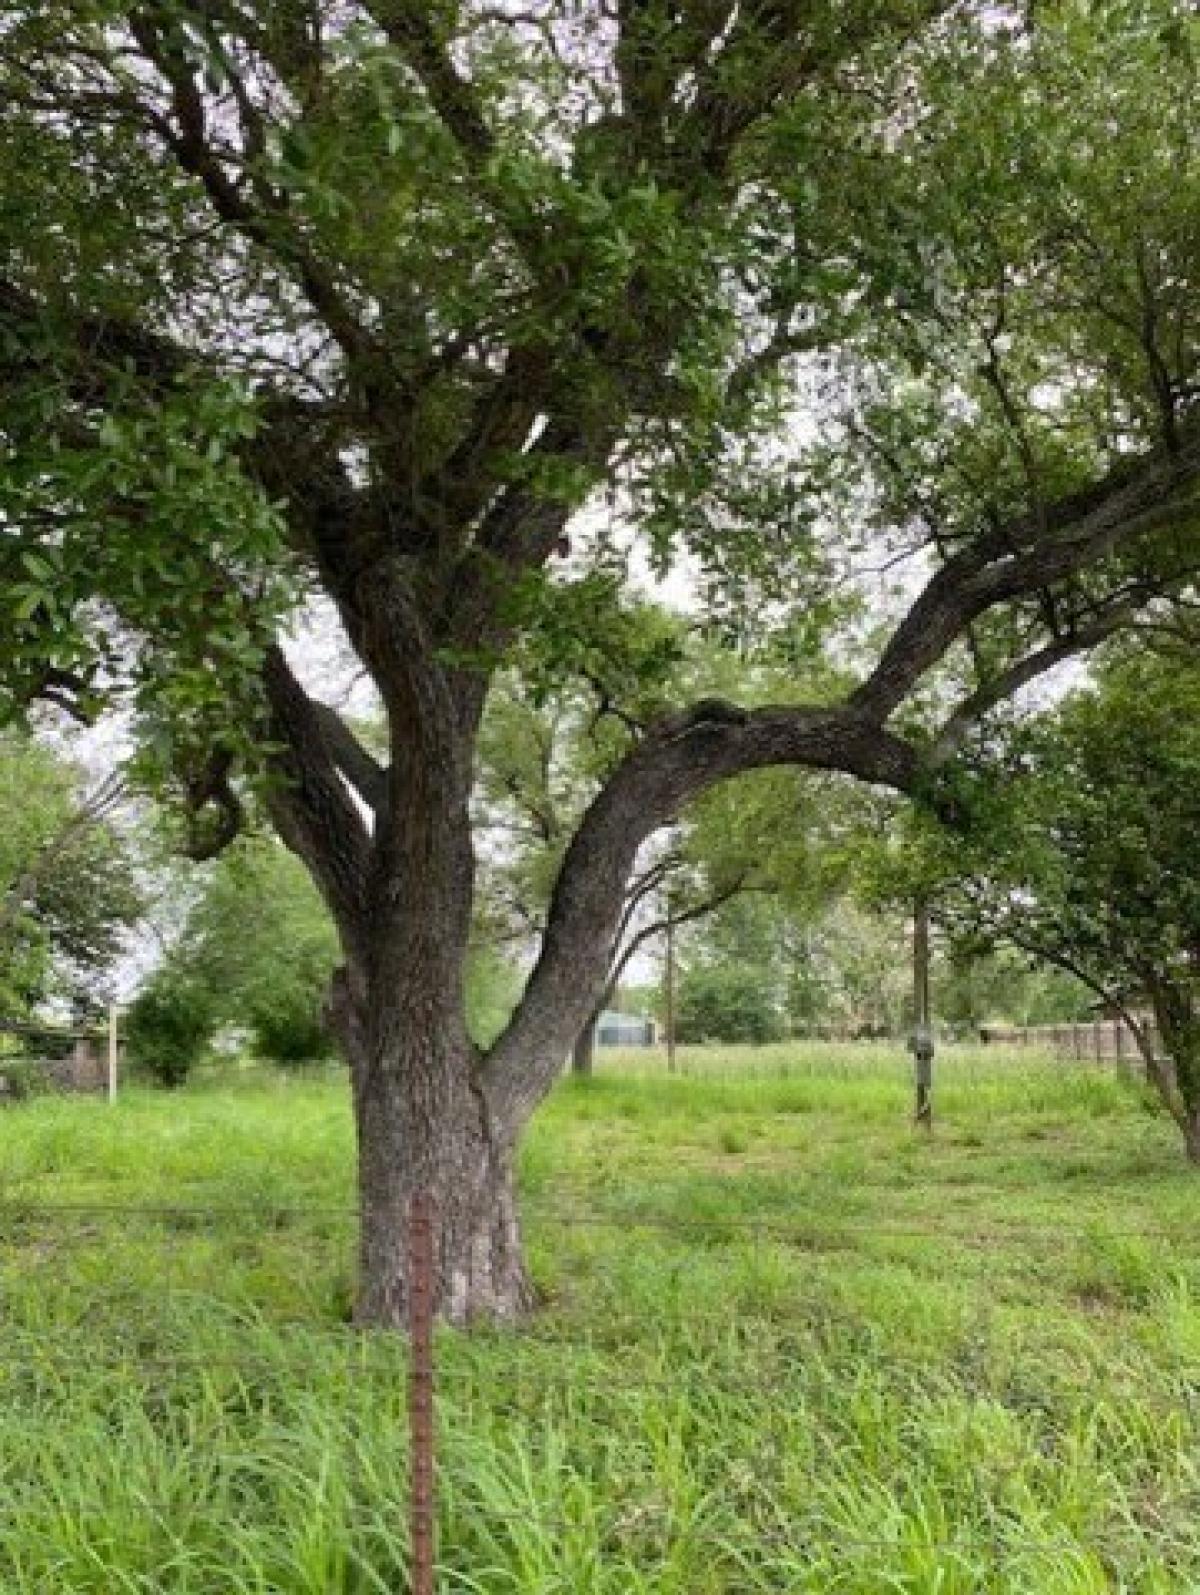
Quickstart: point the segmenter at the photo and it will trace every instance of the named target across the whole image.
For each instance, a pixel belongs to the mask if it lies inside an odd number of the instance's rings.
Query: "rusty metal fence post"
[[[410,1207],[408,1275],[409,1287],[410,1370],[409,1375],[411,1595],[434,1595],[435,1531],[434,1371],[433,1341],[434,1301],[434,1207],[428,1194],[420,1191],[412,1196]]]

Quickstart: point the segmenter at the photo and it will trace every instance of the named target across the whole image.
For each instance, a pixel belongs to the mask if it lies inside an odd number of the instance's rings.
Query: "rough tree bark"
[[[468,807],[472,743],[452,722],[439,727],[440,754],[431,765],[389,783],[386,803],[377,813],[371,862],[360,901],[340,908],[348,961],[337,977],[330,1015],[350,1068],[357,1140],[360,1219],[360,1290],[355,1313],[367,1325],[396,1325],[408,1316],[407,1215],[417,1192],[429,1198],[434,1225],[436,1310],[451,1322],[515,1319],[533,1300],[523,1260],[512,1162],[521,1125],[514,1116],[497,1114],[481,1085],[480,1055],[468,1035],[463,990],[470,925],[474,867]]]
[[[409,1028],[351,1058],[359,1162],[360,1238],[360,1288],[356,1316],[365,1324],[390,1325],[405,1321],[408,1298],[405,1239],[412,1196],[419,1191],[430,1198],[434,1221],[436,1267],[435,1298],[443,1317],[463,1324],[481,1316],[504,1321],[516,1318],[533,1303],[524,1265],[513,1175],[515,1136],[511,1127],[494,1123],[475,1081],[473,1051],[454,1025],[416,1026],[421,1015],[430,1013],[428,987],[409,980],[384,1003],[372,1003]]]
[[[1166,1057],[1159,1054],[1144,1026],[1138,1025],[1133,1033],[1145,1060],[1148,1076],[1182,1135],[1186,1157],[1191,1164],[1200,1166],[1200,1021],[1195,1014],[1191,982],[1185,976],[1179,985],[1154,979],[1146,981]]]

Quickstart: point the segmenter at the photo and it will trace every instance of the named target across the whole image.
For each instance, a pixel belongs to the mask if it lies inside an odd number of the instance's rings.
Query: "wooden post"
[[[674,923],[670,908],[668,908],[666,923],[665,965],[664,978],[664,1006],[667,1054],[667,1069],[670,1074],[676,1072],[676,981]]]
[[[108,1015],[107,1058],[107,1096],[110,1106],[117,1101],[119,1045],[118,1010],[116,1003],[110,1003]]]
[[[410,1521],[411,1595],[434,1595],[435,1517],[433,1305],[434,1246],[432,1206],[426,1193],[415,1193],[411,1201],[409,1229],[409,1291],[410,1366],[409,1387],[410,1455]]]
[[[929,1132],[933,1124],[932,1095],[934,1047],[931,1014],[930,981],[929,915],[927,902],[920,898],[915,905],[913,950],[914,970],[914,1024],[912,1050],[914,1055],[916,1088],[915,1123]]]

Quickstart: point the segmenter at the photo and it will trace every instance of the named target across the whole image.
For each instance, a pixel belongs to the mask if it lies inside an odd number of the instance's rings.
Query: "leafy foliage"
[[[780,1039],[785,1034],[785,1020],[775,1001],[770,982],[764,972],[751,966],[725,963],[713,965],[696,965],[686,970],[679,984],[676,1037],[682,1043],[720,1042],[760,1044]]]
[[[132,845],[111,823],[89,812],[78,773],[47,747],[16,731],[0,733],[0,1016],[14,1018],[49,998],[87,1004],[103,987],[124,947],[124,937],[143,909],[143,896]]]
[[[248,1031],[256,1052],[284,1064],[297,1063],[329,1055],[332,1044],[321,1014],[337,955],[336,938],[326,912],[302,867],[274,841],[250,838],[240,843],[212,868],[205,886],[188,916],[182,936],[135,1004],[132,1026],[148,1064],[154,1067],[156,1049],[162,1046],[166,1073],[183,1072],[200,1060],[219,1027],[231,1026]]]
[[[193,973],[177,965],[170,965],[157,971],[129,1008],[125,1022],[130,1065],[168,1087],[181,1086],[205,1054],[217,1021],[216,1002]]]
[[[1195,838],[1200,826],[1200,683],[1193,656],[1124,649],[1106,662],[1093,687],[1075,691],[1060,707],[1009,733],[980,771],[980,785],[994,795],[975,804],[975,825],[967,836],[954,837],[924,826],[902,867],[922,879],[954,941],[967,953],[1009,944],[1079,975],[1096,994],[1134,1017],[1148,1011],[1156,1017],[1171,1061],[1163,1066],[1146,1044],[1149,1072],[1190,1138],[1200,1105],[1200,1034],[1197,975],[1200,964],[1200,890],[1194,865]]]
[[[469,6],[435,16],[381,3],[254,14],[161,2],[142,9],[72,0],[54,11],[7,3],[0,152],[11,175],[0,225],[4,279],[6,464],[0,486],[7,703],[43,692],[50,670],[85,708],[130,695],[144,713],[144,770],[185,798],[213,752],[253,775],[270,745],[259,672],[271,639],[312,578],[339,589],[330,530],[373,511],[423,549],[439,536],[461,552],[484,505],[537,517],[580,506],[603,481],[622,519],[638,524],[661,572],[684,555],[694,563],[711,619],[733,629],[799,620],[818,649],[846,615],[834,591],[867,533],[945,553],[1010,515],[1037,514],[1146,442],[1181,443],[1196,385],[1195,18],[1168,0],[1117,8],[1046,7],[1028,28],[1007,12],[896,0],[861,19],[821,5],[796,18],[631,11],[584,46],[566,11],[505,18]],[[516,633],[540,640],[546,661],[589,670],[619,570],[601,538],[580,581],[548,582],[543,558],[516,562],[481,537],[468,562],[504,621],[436,638],[443,659],[497,662]],[[1152,556],[1144,545],[1092,587],[1056,595],[1058,630],[1085,627],[1105,582],[1138,593],[1187,566],[1187,517]],[[1038,631],[1036,603],[980,624],[975,660],[993,674]],[[843,419],[813,446],[796,446],[796,410],[814,405]],[[356,471],[376,499],[354,506]],[[681,90],[702,61],[703,93]]]

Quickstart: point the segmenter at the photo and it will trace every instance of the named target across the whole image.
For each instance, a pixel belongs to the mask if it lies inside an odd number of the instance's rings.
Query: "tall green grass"
[[[906,1061],[895,1049],[797,1048],[685,1056],[685,1075],[649,1074],[643,1059],[606,1059],[595,1080],[564,1083],[536,1120],[521,1165],[529,1251],[543,1305],[525,1330],[439,1338],[440,1586],[444,1592],[735,1595],[775,1592],[1174,1592],[1200,1589],[1200,1266],[1195,1247],[1196,1184],[1165,1127],[1120,1078],[1026,1057],[954,1052],[939,1060],[936,1133],[926,1140],[910,1129]],[[352,1595],[406,1589],[404,1347],[349,1328],[354,1246],[352,1136],[343,1083],[328,1076],[209,1081],[174,1096],[132,1091],[112,1111],[95,1102],[40,1101],[0,1115],[0,1592]]]

